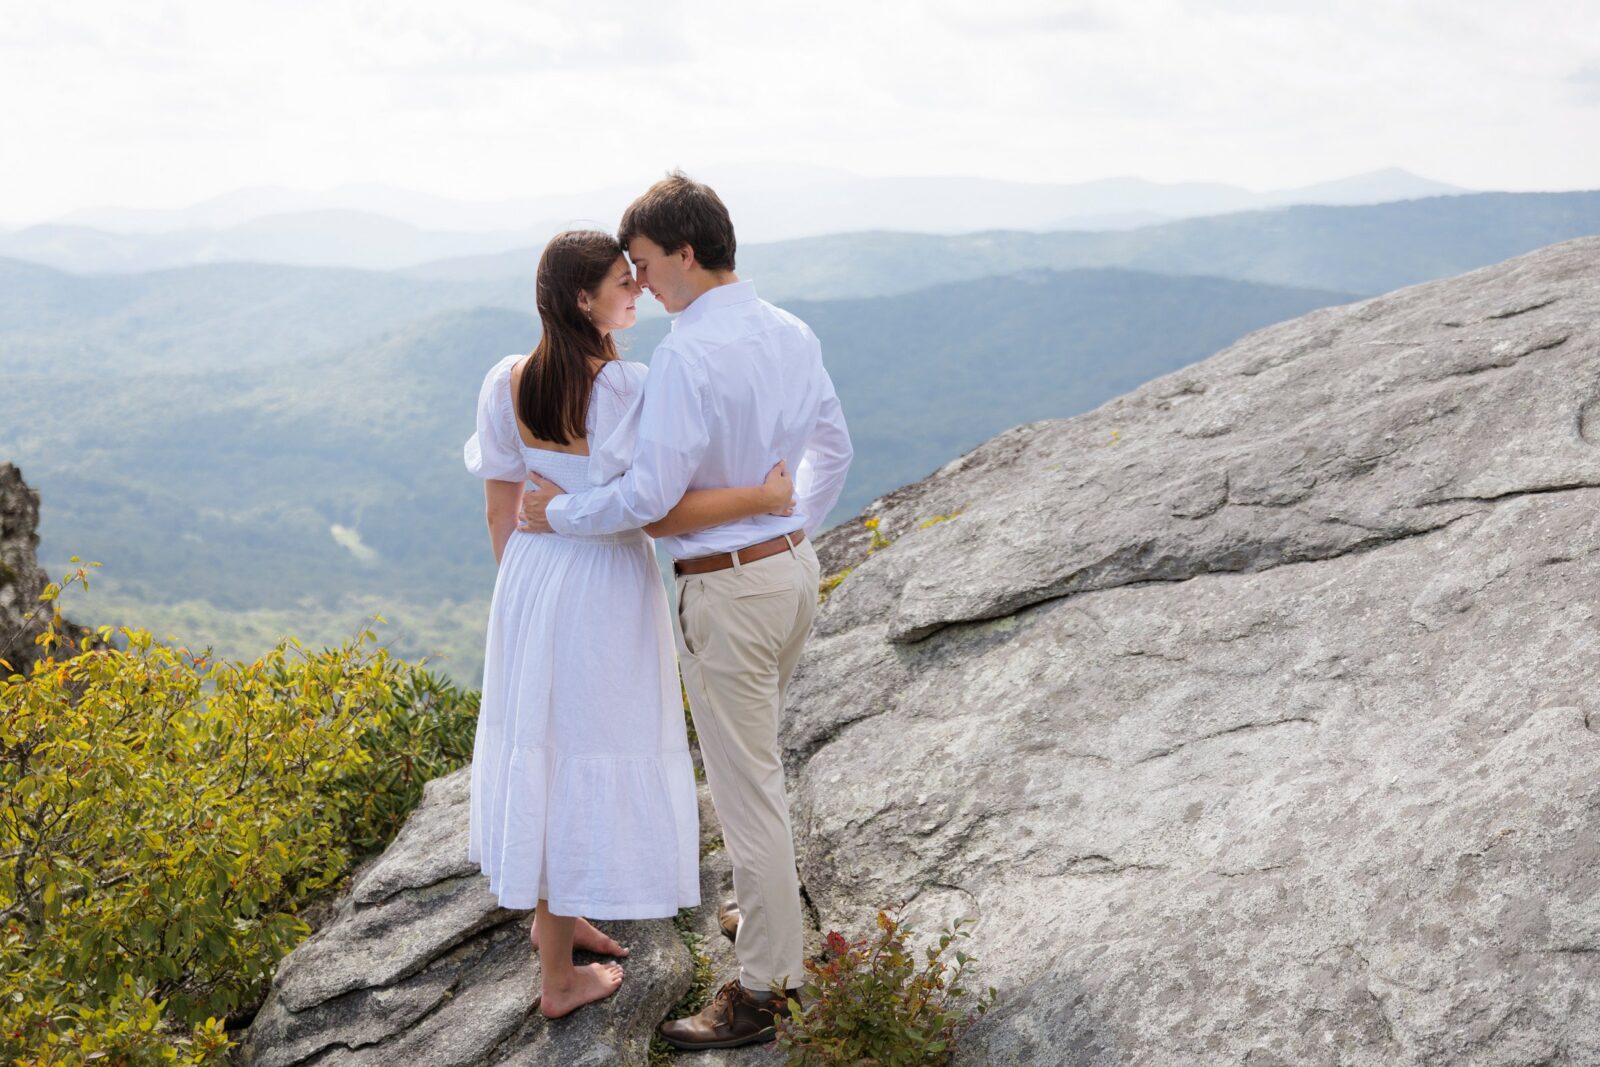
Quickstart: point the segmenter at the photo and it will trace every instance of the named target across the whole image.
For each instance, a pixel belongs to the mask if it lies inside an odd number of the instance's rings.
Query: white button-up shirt
[[[834,386],[823,365],[818,341],[802,320],[758,298],[752,282],[742,281],[712,288],[697,298],[674,321],[672,330],[655,351],[641,397],[621,424],[592,455],[591,481],[604,484],[551,499],[546,516],[553,530],[564,535],[594,535],[641,527],[662,518],[689,489],[759,485],[780,458],[795,475],[797,506],[794,516],[760,515],[661,540],[668,553],[680,559],[732,551],[802,527],[812,537],[842,491],[853,450]]]

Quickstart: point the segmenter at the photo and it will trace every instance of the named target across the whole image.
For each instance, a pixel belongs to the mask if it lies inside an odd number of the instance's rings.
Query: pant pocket
[[[690,620],[690,601],[698,598],[700,590],[694,577],[686,577],[681,580],[677,590],[677,618],[681,650],[692,656],[697,656],[699,650],[691,633]]]
[[[792,590],[787,586],[771,586],[773,587],[758,588],[742,591],[733,595],[730,599],[744,601],[784,596],[789,594]]]

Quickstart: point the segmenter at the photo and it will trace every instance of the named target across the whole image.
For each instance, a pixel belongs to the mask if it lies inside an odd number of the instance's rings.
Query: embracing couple
[[[625,976],[615,962],[574,966],[574,948],[620,959],[628,952],[589,921],[664,918],[700,903],[697,794],[679,688],[680,669],[713,801],[733,867],[735,900],[721,906],[721,926],[734,940],[740,971],[698,1016],[662,1023],[661,1035],[676,1048],[723,1048],[772,1039],[775,991],[802,982],[802,911],[778,736],[785,690],[807,639],[818,599],[819,563],[809,540],[840,494],[852,454],[847,428],[816,337],[802,321],[759,298],[752,283],[735,275],[735,233],[725,206],[710,188],[675,172],[629,205],[615,238],[596,230],[559,233],[541,254],[536,284],[542,337],[530,355],[509,355],[490,370],[479,395],[475,434],[464,447],[467,468],[485,480],[487,521],[498,568],[489,621],[472,775],[469,851],[503,907],[536,910],[531,939],[541,958],[540,1012],[553,1019],[615,992]],[[619,359],[612,334],[635,323],[635,302],[646,288],[676,319],[647,366]],[[652,537],[674,558],[678,612],[673,619],[653,554]]]

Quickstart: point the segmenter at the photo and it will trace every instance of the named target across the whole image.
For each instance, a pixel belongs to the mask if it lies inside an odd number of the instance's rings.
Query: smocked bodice
[[[471,473],[489,480],[520,482],[533,470],[542,473],[568,492],[580,492],[623,472],[632,449],[619,430],[642,388],[647,368],[640,364],[619,360],[608,362],[597,376],[590,395],[586,421],[586,436],[592,451],[603,446],[604,459],[528,446],[521,438],[511,393],[511,370],[522,356],[514,354],[501,359],[487,374],[479,394],[475,431],[462,448],[465,465]],[[527,536],[551,537],[571,541],[623,544],[649,540],[642,531],[636,530],[613,535],[570,536],[553,533]],[[591,474],[601,472],[597,480]]]

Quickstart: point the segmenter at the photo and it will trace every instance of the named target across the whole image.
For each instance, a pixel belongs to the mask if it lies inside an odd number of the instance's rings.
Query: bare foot
[[[596,954],[617,957],[626,957],[630,954],[627,949],[595,927],[587,919],[577,918],[574,929],[574,948]],[[530,938],[534,951],[539,951],[537,928],[537,919],[530,928]]]
[[[547,979],[537,1003],[538,1011],[548,1019],[560,1018],[586,1004],[606,998],[616,992],[623,980],[623,970],[619,965],[598,963],[573,968],[570,984],[558,987]]]

